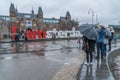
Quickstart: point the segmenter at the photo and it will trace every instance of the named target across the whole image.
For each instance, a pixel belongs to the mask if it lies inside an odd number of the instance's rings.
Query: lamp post
[[[95,13],[96,19],[96,24],[100,24],[98,22],[98,17],[97,13]]]
[[[91,17],[92,21],[92,26],[93,24],[93,19],[94,13],[92,8],[90,8],[88,12],[89,15],[91,12],[92,19]]]

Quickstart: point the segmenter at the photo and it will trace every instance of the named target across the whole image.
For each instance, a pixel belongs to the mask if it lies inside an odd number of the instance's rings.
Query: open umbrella
[[[95,29],[95,25],[88,24],[84,24],[80,26],[79,25],[79,29],[80,31],[82,35],[83,33],[83,37],[84,36],[91,40],[97,40],[98,36],[97,30]]]

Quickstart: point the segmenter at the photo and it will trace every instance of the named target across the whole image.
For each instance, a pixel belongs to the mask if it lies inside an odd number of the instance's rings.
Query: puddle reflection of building
[[[45,56],[45,52],[43,51],[38,51],[34,53],[36,54],[34,55],[41,56]]]
[[[28,43],[25,43],[25,50],[27,54],[28,51]]]
[[[52,41],[52,44],[56,44],[56,41]]]
[[[45,50],[46,44],[46,42],[42,42],[41,45],[40,50],[43,50],[41,51]]]
[[[37,46],[36,48],[38,49],[36,50],[37,49],[33,50],[33,53],[31,54],[39,56],[45,56],[45,52],[46,42],[42,42],[36,45],[40,45],[39,47]]]
[[[19,44],[15,43],[12,44],[13,50],[14,54],[15,53],[19,52]]]
[[[66,54],[70,54],[72,50],[70,49],[67,50],[66,48]]]

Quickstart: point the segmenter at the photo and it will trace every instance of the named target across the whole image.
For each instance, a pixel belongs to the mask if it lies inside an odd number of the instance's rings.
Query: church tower
[[[16,23],[16,10],[13,3],[12,2],[9,9],[10,19],[10,25],[13,26],[14,25],[15,27]]]
[[[71,16],[69,12],[68,10],[65,17],[67,18],[65,19],[70,21],[71,20]]]
[[[41,7],[39,7],[37,17],[37,21],[38,27],[40,30],[43,26],[43,12]]]
[[[42,7],[39,7],[38,11],[38,15],[37,13],[39,19],[43,19],[43,12],[41,8]]]

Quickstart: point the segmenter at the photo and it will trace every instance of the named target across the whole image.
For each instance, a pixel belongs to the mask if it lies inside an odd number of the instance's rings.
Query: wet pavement
[[[108,56],[104,57],[104,59],[100,60],[102,59],[99,60],[95,58],[96,56],[96,54],[94,54],[93,63],[92,65],[88,65],[84,64],[87,62],[85,61],[84,63],[81,70],[79,80],[114,80],[112,73],[111,73],[107,63],[107,57]],[[112,44],[112,51],[118,48],[120,48],[120,45],[119,47],[120,44],[116,44]],[[108,51],[107,55],[110,53]]]
[[[86,64],[83,65],[80,77],[80,80],[114,80],[114,79],[108,68],[106,61],[106,59],[100,60],[95,60],[95,58],[92,65],[84,65]]]
[[[60,70],[63,65],[68,65],[71,60],[79,56],[82,52],[81,51],[78,47],[79,46],[76,40],[71,40],[69,41],[62,41],[44,42],[39,42],[25,43],[21,43],[16,45],[15,43],[8,43],[2,44],[1,42],[0,47],[0,80],[52,80],[53,78],[56,74]]]
[[[110,64],[112,64],[111,68],[112,67],[111,71],[113,72],[113,76],[115,77],[115,80],[120,80],[120,55],[116,55],[116,57],[112,57],[114,58],[112,60],[114,61]]]
[[[71,62],[70,61],[74,62],[74,60],[80,56],[81,57],[80,59],[82,60],[82,56],[79,55],[83,53],[79,47],[79,45],[77,42],[77,40],[73,40],[67,41],[69,40],[65,40],[63,41],[58,41],[42,42],[38,42],[22,43],[22,42],[18,44],[14,43],[0,43],[0,80],[63,80],[63,79],[53,79],[53,76],[54,78],[57,72],[61,73],[61,67],[66,66],[65,70],[64,71],[62,72],[67,72],[66,74],[70,73],[68,72],[66,70],[67,69],[70,71],[71,69],[72,73],[71,71],[72,74],[75,69],[75,68],[72,70],[72,68],[69,68],[65,65],[70,65]],[[110,71],[109,70],[107,62],[106,64],[107,59],[105,58],[102,60],[98,60],[94,58],[93,63],[93,64],[88,66],[84,64],[81,70],[79,80],[114,80]],[[119,45],[113,45],[112,48],[113,50],[119,47]],[[66,80],[74,80],[71,78],[72,79],[67,78],[69,79],[64,79]],[[77,63],[80,63],[78,60]],[[76,67],[77,66],[72,66],[75,67]],[[72,76],[74,77],[73,74]],[[56,76],[58,76],[59,74]]]
[[[110,54],[110,56],[109,56],[109,62],[108,63],[110,64],[110,69],[115,79],[115,80],[120,80],[120,54],[119,53],[120,53],[120,48],[117,49]],[[119,44],[120,45],[120,44]],[[119,47],[120,47],[120,46]]]
[[[77,40],[72,40],[70,41],[65,40],[61,41],[52,41],[38,42],[27,42],[29,43],[22,42],[15,44],[17,43],[0,43],[0,54],[3,54],[10,53],[8,54],[13,53],[25,53],[23,52],[27,53],[25,52],[30,52],[34,51],[32,52],[39,51],[46,51],[55,50],[59,50],[63,49],[61,50],[65,49],[76,48],[80,45],[77,43]]]

